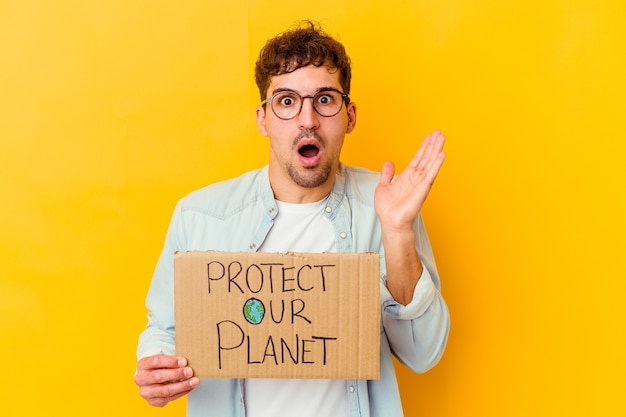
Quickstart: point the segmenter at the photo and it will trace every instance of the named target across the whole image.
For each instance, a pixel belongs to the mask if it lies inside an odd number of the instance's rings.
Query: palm
[[[383,167],[380,181],[375,192],[375,209],[380,219],[383,223],[399,229],[407,226],[411,226],[419,213],[445,158],[445,154],[442,150],[446,138],[440,132],[436,131],[426,137],[419,149],[405,170],[392,182],[395,172],[395,168],[392,162],[386,162]]]

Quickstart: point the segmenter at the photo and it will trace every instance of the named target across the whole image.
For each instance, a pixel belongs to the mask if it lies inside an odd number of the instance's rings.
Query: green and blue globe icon
[[[249,298],[245,303],[243,309],[243,313],[246,320],[250,323],[254,325],[260,324],[264,318],[265,312],[265,308],[263,303],[259,300],[255,298]]]

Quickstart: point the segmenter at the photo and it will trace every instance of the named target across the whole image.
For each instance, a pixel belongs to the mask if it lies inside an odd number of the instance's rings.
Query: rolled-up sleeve
[[[425,267],[414,291],[413,298],[410,303],[405,306],[394,300],[384,283],[381,283],[381,302],[383,327],[394,355],[405,365],[415,372],[426,372],[438,363],[445,349],[449,332],[450,320],[447,306],[432,278],[429,270]]]

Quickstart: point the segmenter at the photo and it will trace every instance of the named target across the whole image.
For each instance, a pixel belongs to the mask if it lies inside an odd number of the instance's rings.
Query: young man
[[[345,166],[339,162],[344,136],[355,128],[357,107],[350,99],[350,62],[343,46],[310,23],[269,40],[262,50],[254,72],[263,103],[255,110],[259,132],[269,138],[270,153],[268,166],[233,179],[206,187],[183,198],[176,207],[147,298],[149,324],[139,339],[137,372],[135,377],[141,396],[153,405],[161,406],[188,393],[188,416],[364,416],[402,416],[402,409],[391,354],[415,372],[424,372],[436,364],[443,353],[449,331],[449,314],[439,290],[439,279],[420,211],[445,156],[442,152],[444,137],[437,131],[427,136],[407,168],[396,178],[393,163],[385,162],[381,174]],[[381,254],[381,291],[380,380],[314,380],[264,379],[232,380],[195,378],[185,358],[174,356],[173,253],[178,250],[341,252],[377,252]]]

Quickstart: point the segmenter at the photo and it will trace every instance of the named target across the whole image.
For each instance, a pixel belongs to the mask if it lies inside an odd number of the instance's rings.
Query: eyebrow
[[[303,95],[298,92],[298,91],[288,88],[278,88],[274,90],[273,89],[271,96],[272,96],[278,93],[284,92],[288,92],[295,93],[301,96]],[[312,94],[315,95],[321,92],[328,91],[334,91],[341,92],[341,91],[334,87],[326,86],[328,87],[320,87]]]

